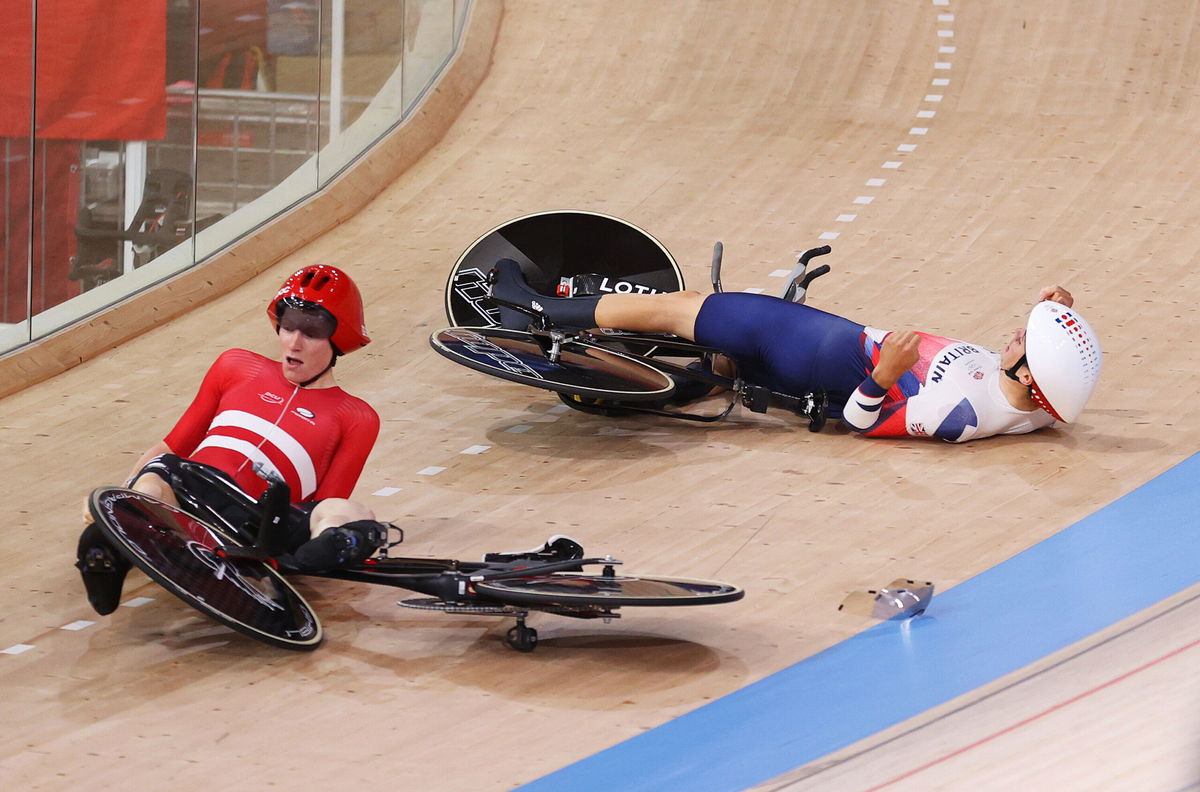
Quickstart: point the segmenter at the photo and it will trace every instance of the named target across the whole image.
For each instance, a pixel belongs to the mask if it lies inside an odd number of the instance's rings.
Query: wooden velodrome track
[[[489,73],[442,141],[358,215],[239,288],[106,354],[0,402],[4,598],[0,647],[33,646],[0,659],[6,728],[0,741],[0,778],[6,790],[103,788],[128,780],[145,789],[360,788],[503,790],[539,777],[812,655],[873,623],[836,610],[846,594],[907,575],[950,588],[1085,517],[1197,451],[1200,362],[1190,340],[1198,325],[1200,55],[1195,4],[1181,0],[948,2],[517,1],[506,3]],[[812,435],[787,418],[740,413],[718,426],[603,419],[555,409],[556,399],[455,367],[429,350],[427,336],[442,325],[442,283],[457,254],[488,228],[525,213],[566,207],[617,215],[655,234],[702,288],[713,241],[725,242],[725,287],[777,290],[796,253],[834,232],[833,273],[816,284],[810,303],[880,327],[910,327],[994,345],[1022,319],[1039,286],[1062,282],[1104,339],[1105,375],[1077,425],[963,446],[866,440],[835,429]],[[154,600],[100,619],[88,607],[72,562],[82,499],[92,487],[122,480],[136,456],[168,431],[217,353],[235,345],[275,354],[263,303],[290,271],[316,261],[345,266],[363,286],[374,344],[338,365],[339,383],[372,402],[385,420],[357,495],[408,531],[408,554],[473,558],[566,531],[635,571],[728,579],[749,589],[743,602],[714,608],[632,611],[611,625],[543,617],[539,650],[521,655],[502,645],[506,621],[398,609],[394,591],[332,581],[299,581],[327,627],[327,644],[310,655],[277,651],[215,627],[142,577],[130,576],[125,595]],[[1193,590],[1122,626],[1139,630],[1088,653],[1079,648],[1011,680],[863,743],[763,788],[963,788],[1013,789],[1196,788],[1195,651],[1075,699],[1200,637]]]

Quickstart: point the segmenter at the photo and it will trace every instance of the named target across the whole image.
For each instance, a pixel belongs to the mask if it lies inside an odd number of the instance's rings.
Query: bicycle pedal
[[[806,394],[803,413],[809,420],[809,431],[814,433],[822,431],[827,422],[829,401],[827,392],[823,388]]]
[[[741,393],[741,401],[751,412],[758,413],[765,413],[768,409],[770,398],[770,392],[765,388],[757,386],[749,386]]]

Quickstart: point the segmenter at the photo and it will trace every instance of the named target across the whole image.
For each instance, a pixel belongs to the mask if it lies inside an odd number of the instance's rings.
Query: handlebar
[[[813,258],[831,253],[831,248],[828,244],[822,246],[805,251],[799,258],[798,264],[802,266],[806,265]]]
[[[720,273],[723,255],[723,243],[718,241],[714,244],[711,268],[710,273],[710,277],[714,293],[721,293],[723,290],[720,279]]]
[[[831,248],[828,244],[819,247],[810,249],[801,254],[791,274],[788,285],[780,297],[788,301],[794,301],[798,292],[802,298],[810,283],[817,278],[827,273],[832,269],[827,265],[822,265],[806,272],[807,265],[813,258],[831,253]]]

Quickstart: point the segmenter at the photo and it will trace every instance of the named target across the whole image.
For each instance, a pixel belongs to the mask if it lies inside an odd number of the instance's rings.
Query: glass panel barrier
[[[31,337],[35,339],[91,313],[136,288],[144,277],[93,293],[110,282],[123,282],[129,274],[169,252],[185,266],[192,264],[191,245],[180,245],[189,237],[192,224],[192,119],[169,112],[168,81],[187,81],[194,72],[194,15],[179,3],[157,0],[136,3],[105,0],[77,0],[71,3],[37,3],[37,46],[34,61],[36,150],[44,156],[38,200],[44,211],[45,244],[34,255],[34,278],[45,297],[32,301]],[[163,159],[156,154],[165,147],[183,149],[178,157]]]
[[[454,4],[445,0],[405,0],[405,26],[403,72],[403,94],[406,113],[414,107],[443,66],[455,45],[453,12]]]
[[[468,0],[454,0],[454,47],[456,51],[460,44],[461,38],[464,28],[466,16],[465,12],[467,6]]]
[[[0,311],[0,350],[28,342],[31,289],[31,243],[36,222],[32,183],[34,146],[32,110],[33,18],[32,6],[24,3],[0,27],[0,154],[3,164],[0,174]]]
[[[30,232],[33,218],[30,177],[31,146],[32,138],[28,133],[23,137],[13,135],[6,129],[6,135],[0,138],[0,154],[3,158],[3,170],[0,174],[0,187],[3,191],[3,198],[0,204],[0,350],[20,345],[29,341]],[[6,119],[6,128],[12,119]],[[27,113],[26,126],[30,124]]]
[[[27,17],[9,15],[0,33],[0,144],[3,211],[0,221],[0,355],[76,322],[200,262],[313,194],[402,121],[452,58],[471,0],[74,0],[69,4],[9,1]]]
[[[200,5],[199,66],[197,106],[197,257],[199,261],[310,195],[317,187],[315,157],[320,141],[319,64],[304,55],[320,45],[320,8],[306,0],[205,0]]]
[[[0,173],[0,188],[3,192],[0,207],[0,350],[8,345],[26,343],[29,338],[29,317],[33,285],[31,244],[34,238],[44,236],[34,231],[42,224],[42,213],[38,211],[33,184],[36,169],[35,148],[32,114],[33,13],[31,7],[22,7],[9,24],[0,27],[0,155],[3,159],[3,169]]]
[[[323,0],[323,11],[327,26],[322,53],[322,93],[327,99],[326,125],[327,141],[320,155],[320,179],[325,185],[367,148],[388,132],[402,116],[404,107],[400,72],[405,21],[405,0]]]

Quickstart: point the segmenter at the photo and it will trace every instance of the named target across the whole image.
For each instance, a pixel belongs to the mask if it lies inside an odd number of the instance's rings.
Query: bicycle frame
[[[630,344],[648,347],[647,351],[639,353],[626,349],[619,350],[624,356],[646,363],[672,377],[701,382],[729,391],[733,395],[728,405],[717,415],[702,415],[618,402],[617,409],[626,412],[649,414],[701,422],[713,422],[725,419],[738,401],[752,412],[764,413],[771,407],[782,408],[808,418],[810,431],[819,432],[827,422],[828,396],[822,388],[799,397],[750,383],[741,378],[725,376],[701,369],[695,369],[665,360],[663,356],[690,357],[711,361],[720,351],[676,336],[664,334],[646,334],[612,329],[567,331],[554,327],[549,317],[539,311],[494,297],[488,297],[492,303],[516,310],[530,316],[533,320],[527,329],[550,363],[558,364],[563,346],[573,340],[601,347]]]
[[[460,560],[411,557],[387,557],[386,548],[384,557],[368,559],[357,567],[305,574],[315,576],[394,586],[451,600],[465,596],[470,585],[479,582],[574,570],[584,565],[605,565],[606,569],[623,562],[609,557],[543,562],[516,566],[512,563],[465,562]],[[264,551],[270,527],[278,522],[288,504],[285,484],[281,481],[272,481],[266,493],[256,501],[208,467],[186,460],[181,460],[182,469],[217,489],[256,518],[257,529],[252,535],[245,520],[238,526],[217,508],[186,489],[176,492],[182,510],[242,543],[251,551]]]
[[[150,577],[195,608],[235,630],[282,648],[312,650],[323,640],[320,625],[311,608],[279,573],[278,549],[270,546],[290,505],[287,484],[276,479],[257,502],[213,468],[183,458],[170,476],[180,507],[123,487],[101,487],[91,493],[89,509],[115,547]],[[736,586],[705,580],[618,575],[614,568],[622,563],[612,557],[569,558],[530,554],[506,555],[475,562],[430,558],[391,558],[373,557],[351,568],[306,572],[294,568],[282,570],[322,577],[393,586],[426,595],[429,599],[404,599],[397,605],[440,612],[503,615],[517,620],[504,638],[510,647],[527,653],[537,645],[537,631],[524,623],[530,612],[542,612],[582,619],[617,618],[620,607],[713,604],[739,600],[745,593]],[[583,574],[584,566],[602,565],[601,574]]]

